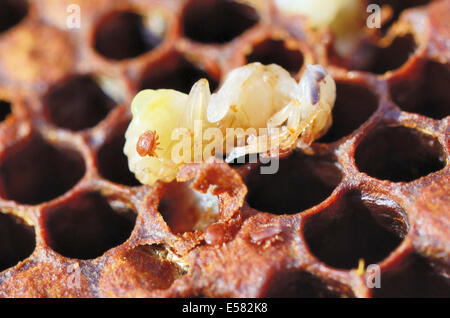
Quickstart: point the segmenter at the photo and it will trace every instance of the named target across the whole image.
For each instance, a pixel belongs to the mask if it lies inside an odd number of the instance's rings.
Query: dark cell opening
[[[370,66],[368,70],[373,73],[378,74],[383,74],[388,71],[397,69],[401,67],[409,58],[414,52],[416,48],[416,43],[412,34],[407,34],[407,35],[400,37],[395,38],[391,45],[385,48],[377,48],[376,51],[375,58]]]
[[[375,298],[393,298],[397,297],[408,298],[450,298],[450,281],[443,276],[438,274],[428,261],[422,257],[414,255],[407,258],[399,266],[399,270],[395,271],[385,271],[381,272],[380,282],[380,288],[374,288],[372,291]]]
[[[16,25],[20,23],[25,17],[28,13],[28,6],[27,1],[23,0],[0,0],[0,33],[6,31]]]
[[[303,64],[303,53],[299,50],[293,49],[289,49],[284,41],[278,40],[268,39],[263,42],[256,45],[253,49],[251,53],[246,57],[248,63],[259,62],[265,65],[268,65],[273,63],[281,66],[293,75],[297,74],[300,70]]]
[[[128,160],[126,156],[123,152],[125,141],[125,132],[129,123],[127,123],[115,130],[114,135],[99,149],[98,155],[99,173],[105,178],[116,183],[129,186],[139,186],[140,183],[129,170],[128,165]]]
[[[164,60],[146,70],[140,82],[139,88],[140,90],[147,89],[174,89],[185,93],[189,93],[193,85],[201,78],[206,78],[209,83],[211,91],[214,91],[218,86],[218,81],[207,73],[177,54],[172,54]]]
[[[330,289],[330,284],[323,281],[309,273],[301,271],[294,272],[290,271],[285,273],[276,275],[276,276],[273,280],[273,286],[270,286],[268,292],[264,297],[273,298],[328,298],[351,297],[355,297],[348,287],[342,286],[340,288]]]
[[[374,264],[383,260],[400,244],[407,233],[408,226],[403,211],[399,208],[393,208],[394,203],[389,202],[389,204],[378,202],[376,198],[366,197],[355,191],[347,194],[322,211],[308,218],[304,226],[304,236],[312,253],[323,262],[332,267],[343,269],[357,268],[361,258],[367,264]]]
[[[336,101],[332,113],[333,119],[333,123],[329,130],[319,141],[326,143],[337,141],[341,138],[350,134],[361,126],[376,111],[378,104],[378,98],[370,89],[364,86],[342,82],[336,82]]]
[[[8,102],[0,100],[0,123],[5,120],[7,116],[11,113],[11,104]]]
[[[356,164],[360,171],[364,172],[375,178],[383,180],[388,180],[396,182],[409,182],[439,170],[445,166],[445,160],[442,148],[438,141],[430,135],[427,135],[416,130],[404,127],[384,127],[375,130],[364,137],[362,141],[356,149],[355,156]]]
[[[381,75],[389,71],[393,71],[401,67],[414,53],[417,47],[413,34],[406,34],[406,35],[396,37],[388,47],[378,47],[370,43],[366,43],[360,46],[357,51],[345,61],[340,58],[338,54],[331,49],[329,53],[330,60],[335,64],[340,65],[351,70],[356,70],[368,72]]]
[[[83,177],[85,170],[84,161],[80,154],[71,149],[61,148],[51,145],[38,136],[34,135],[16,149],[11,149],[10,153],[0,164],[0,193],[7,199],[26,204],[36,204],[51,200],[63,194],[69,190]]]
[[[86,75],[82,76],[77,76],[55,86],[46,94],[43,101],[50,120],[57,126],[75,131],[79,131],[84,129],[93,127],[106,117],[110,110],[115,106],[115,102],[109,97],[102,90],[92,77]]]
[[[325,158],[305,155],[299,152],[294,152],[287,158],[279,160],[279,170],[273,174],[262,174],[258,166],[246,179],[246,183],[248,188],[247,202],[255,209],[276,214],[292,214],[300,212],[320,203],[330,195],[341,180],[341,174],[334,162]]]
[[[22,220],[15,216],[8,214],[0,213],[0,272],[10,267],[14,266],[19,262],[31,255],[35,248],[35,235],[34,228],[25,224]]]
[[[191,0],[186,7],[183,15],[182,22],[184,33],[187,37],[195,41],[203,43],[225,43],[230,41],[237,37],[257,23],[259,19],[258,14],[255,9],[250,6],[235,1],[223,0]]]
[[[119,12],[108,16],[101,22],[97,29],[95,37],[95,49],[104,56],[109,59],[118,60],[133,58],[145,53],[155,48],[164,40],[145,27],[142,16],[132,12]]]
[[[61,255],[72,258],[85,259],[92,259],[102,255],[106,251],[125,242],[130,235],[134,227],[136,218],[136,213],[124,204],[120,205],[116,204],[113,205],[104,197],[100,193],[93,192],[83,194],[71,199],[71,201],[61,206],[50,212],[46,219],[45,223],[48,231],[48,239],[50,247]]]
[[[436,119],[441,119],[450,115],[450,85],[450,64],[443,64],[429,61],[419,78],[406,78],[399,82],[391,84],[391,95],[393,100],[402,110],[420,114]]]

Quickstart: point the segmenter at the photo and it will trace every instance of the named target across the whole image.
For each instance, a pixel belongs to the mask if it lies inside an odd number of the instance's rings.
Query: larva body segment
[[[187,95],[173,90],[143,90],[134,99],[131,107],[133,118],[129,126],[125,135],[126,140],[124,148],[124,152],[128,158],[129,169],[134,172],[139,181],[144,184],[152,184],[158,180],[169,182],[175,178],[178,167],[170,159],[170,152],[167,156],[168,147],[171,142],[171,131],[177,127],[187,101]],[[159,138],[160,148],[155,151],[155,156],[147,156],[141,157],[137,152],[136,147],[139,140],[140,136],[149,130],[154,131],[158,134]]]
[[[336,95],[335,82],[321,65],[309,65],[298,84],[287,71],[275,64],[265,66],[259,63],[253,63],[236,69],[229,73],[218,93],[211,94],[206,79],[199,80],[193,87],[189,95],[170,90],[146,90],[139,93],[132,103],[133,119],[127,131],[124,152],[128,156],[130,169],[142,183],[152,184],[158,180],[173,181],[181,165],[194,160],[194,147],[201,146],[214,150],[210,153],[201,153],[201,161],[210,156],[226,154],[227,161],[252,153],[268,153],[275,156],[281,152],[285,152],[295,147],[300,140],[300,145],[308,145],[327,131],[331,124],[331,113]],[[214,129],[223,137],[207,140],[197,135],[199,128],[201,133],[209,129]],[[228,133],[232,127],[246,132],[240,135]],[[192,152],[175,160],[174,157],[180,153],[180,149]],[[187,147],[180,147],[180,141],[188,142]],[[160,147],[156,149],[156,134]],[[138,147],[144,155],[139,154]],[[143,146],[139,148],[139,141]]]

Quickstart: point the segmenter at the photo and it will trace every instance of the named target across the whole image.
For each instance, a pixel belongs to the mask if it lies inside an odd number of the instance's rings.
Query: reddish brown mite
[[[160,145],[159,141],[158,143],[159,137],[156,133],[156,131],[151,131],[149,130],[142,134],[139,138],[136,147],[138,154],[142,157],[148,156],[153,157],[157,157],[155,151],[162,148],[157,147]]]

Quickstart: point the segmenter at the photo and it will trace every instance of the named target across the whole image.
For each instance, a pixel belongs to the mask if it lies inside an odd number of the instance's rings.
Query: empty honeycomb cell
[[[77,131],[92,127],[105,118],[111,109],[115,106],[115,102],[111,98],[107,96],[93,78],[88,75],[79,75],[57,84],[49,90],[43,99],[44,106],[49,120],[59,127]]]
[[[192,40],[203,43],[213,43],[222,44],[230,41],[237,37],[257,23],[259,19],[257,11],[252,7],[236,1],[210,0],[190,0],[184,11],[182,19],[182,23],[185,36]]]
[[[147,68],[142,77],[139,86],[140,90],[147,89],[174,89],[185,93],[189,93],[194,83],[200,79],[205,77],[209,82],[210,88],[213,92],[218,86],[218,81],[210,75],[178,54],[172,53],[163,60]]]
[[[291,272],[293,271],[288,271],[284,273],[276,275],[273,280],[273,286],[269,286],[267,294],[263,297],[276,298],[329,298],[350,297],[354,297],[353,293],[348,289],[343,287],[334,289],[328,287],[330,285],[323,281],[319,278],[309,273],[302,271]]]
[[[158,46],[163,40],[161,35],[153,33],[150,28],[145,26],[145,17],[133,12],[125,11],[127,12],[116,12],[104,18],[98,26],[95,35],[95,48],[100,54],[109,59],[116,60],[122,60],[136,57],[150,51]]]
[[[127,207],[124,202],[120,205],[115,202],[110,202],[98,192],[89,192],[72,197],[69,201],[47,212],[45,223],[48,235],[48,243],[53,250],[66,257],[82,259],[92,259],[102,255],[106,251],[125,242],[130,235],[134,227],[136,219],[136,212]]]
[[[0,100],[0,123],[5,120],[7,116],[11,113],[11,104],[8,102]]]
[[[251,207],[259,210],[276,214],[292,214],[300,212],[320,203],[330,195],[341,180],[341,173],[335,163],[327,158],[305,155],[299,152],[293,152],[288,158],[279,160],[279,168],[277,172],[273,174],[262,174],[259,168],[255,169],[246,179],[248,190],[247,201]]]
[[[159,203],[158,210],[173,233],[181,233],[204,229],[209,225],[215,222],[218,217],[218,203],[217,198],[209,193],[202,194],[190,188],[188,182],[173,182],[166,185],[165,192]]]
[[[18,146],[10,150],[0,163],[0,184],[2,185],[0,193],[4,198],[26,204],[36,204],[51,200],[63,194],[72,188],[83,176],[85,171],[85,167],[83,159],[81,155],[73,149],[58,147],[51,145],[38,135],[33,135]]]
[[[31,255],[35,248],[35,233],[33,227],[25,224],[22,220],[15,216],[3,213],[0,212],[0,272],[15,265],[26,258]]]
[[[384,48],[376,48],[376,54],[368,69],[371,72],[377,74],[383,74],[389,71],[397,69],[401,67],[409,58],[413,54],[416,49],[417,45],[412,34],[407,34],[403,36],[396,37],[393,41],[388,47]]]
[[[300,70],[303,64],[303,55],[301,51],[297,49],[289,48],[285,42],[281,40],[268,39],[253,47],[252,52],[246,56],[247,63],[260,62],[266,65],[274,63],[279,65],[288,71],[293,75],[297,74]]]
[[[450,115],[450,92],[447,87],[450,87],[450,64],[442,64],[429,61],[419,79],[410,78],[406,78],[391,84],[391,95],[394,102],[403,110],[408,112],[417,113],[436,119],[441,119]]]
[[[338,56],[337,58],[335,53],[331,52],[330,57],[331,61],[336,64],[341,64],[350,70],[356,70],[368,72],[380,75],[384,74],[389,71],[393,71],[399,68],[408,61],[409,57],[414,54],[417,47],[417,45],[413,35],[408,33],[402,36],[397,36],[387,47],[380,47],[367,43],[361,46],[358,51],[353,54],[346,62],[342,62]]]
[[[372,296],[378,298],[392,298],[396,297],[417,298],[450,298],[450,281],[445,277],[438,274],[425,258],[415,255],[406,257],[400,266],[397,270],[389,270],[381,272],[380,281],[380,288],[376,288],[372,289]]]
[[[378,179],[399,182],[409,182],[439,170],[445,166],[445,159],[441,145],[436,139],[429,135],[420,132],[416,130],[400,126],[394,127],[384,127],[376,129],[365,136],[361,142],[357,147],[355,153],[355,158],[356,164],[360,171]]]
[[[378,106],[378,97],[367,87],[362,85],[345,82],[341,82],[337,81],[336,86],[336,101],[332,112],[333,120],[333,124],[327,133],[318,141],[326,143],[334,142],[345,136],[350,134],[368,120],[371,115],[375,112]]]
[[[98,153],[98,168],[101,175],[105,178],[116,183],[129,186],[139,186],[140,183],[129,170],[127,158],[123,152],[123,148],[125,143],[125,136],[124,136],[128,123],[115,130],[114,135],[101,147]]]
[[[404,212],[395,202],[385,201],[362,194],[358,191],[351,191],[341,197],[324,210],[311,216],[305,220],[303,232],[310,250],[317,258],[329,266],[341,269],[348,269],[357,268],[360,260],[363,259],[366,265],[378,263],[387,257],[402,241],[408,230],[408,224]]]
[[[0,33],[5,31],[16,25],[22,21],[28,13],[28,6],[27,1],[23,0],[0,0]]]

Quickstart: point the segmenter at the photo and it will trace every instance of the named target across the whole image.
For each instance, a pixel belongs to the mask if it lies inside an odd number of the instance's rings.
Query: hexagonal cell
[[[28,6],[27,1],[23,0],[2,0],[0,3],[0,33],[6,31],[21,22],[25,17],[28,13]]]
[[[0,163],[0,195],[7,199],[26,204],[37,204],[51,200],[63,194],[72,188],[83,176],[85,172],[85,167],[83,159],[81,155],[73,149],[58,147],[49,144],[42,138],[35,134],[13,149],[10,149]]]
[[[99,193],[95,192],[91,192],[78,195],[62,205],[49,211],[46,217],[45,222],[48,233],[48,243],[51,248],[60,254],[66,257],[82,259],[92,259],[100,256],[108,250],[125,242],[130,235],[134,227],[136,219],[136,212],[130,208],[127,204],[119,200],[113,201],[106,198]]]
[[[260,62],[266,65],[274,63],[281,66],[293,75],[297,74],[300,70],[303,64],[303,55],[301,51],[297,49],[292,49],[287,46],[285,41],[281,40],[267,39],[253,47],[252,52],[246,56],[247,62],[249,63],[256,62]]]
[[[210,75],[195,65],[191,63],[179,54],[173,53],[167,56],[162,60],[148,68],[144,73],[140,81],[139,88],[140,90],[149,89],[174,89],[185,93],[189,93],[193,85],[197,81],[202,78],[206,78],[209,82],[211,91],[214,91],[218,86],[218,81]]]
[[[114,135],[101,147],[98,153],[98,168],[101,175],[105,178],[116,183],[129,186],[137,186],[141,185],[140,183],[130,171],[128,167],[128,160],[123,151],[125,140],[125,132],[129,123],[127,123],[114,130]]]
[[[259,19],[257,11],[252,7],[236,1],[210,0],[190,0],[184,11],[182,19],[182,23],[185,36],[192,40],[203,43],[213,43],[222,44],[230,41],[237,37],[257,23]]]
[[[407,34],[403,36],[396,37],[393,41],[388,47],[384,48],[377,48],[374,61],[371,64],[368,69],[371,72],[377,74],[383,74],[391,70],[399,69],[409,58],[413,54],[416,49],[417,45],[414,38],[413,34]]]
[[[209,225],[215,222],[218,218],[218,198],[209,192],[205,194],[201,193],[190,188],[188,182],[173,182],[166,185],[163,196],[160,200],[158,210],[173,233],[181,233],[204,229]]]
[[[133,12],[127,11],[123,12],[117,12],[109,15],[103,19],[97,27],[94,46],[97,51],[106,58],[114,60],[120,60],[133,58],[146,53],[157,47],[163,40],[162,35],[152,32],[151,28],[146,25],[145,17]]]
[[[383,180],[388,180],[396,182],[409,182],[439,170],[445,166],[445,158],[443,150],[439,142],[431,136],[420,132],[416,130],[400,126],[394,127],[383,127],[376,129],[365,136],[361,142],[357,147],[355,153],[355,161],[359,170],[375,178]]]
[[[4,101],[0,100],[0,123],[5,120],[7,116],[11,113],[11,103]]]
[[[390,270],[381,271],[380,282],[380,288],[376,288],[372,289],[372,296],[378,298],[392,298],[396,297],[409,298],[450,298],[450,282],[447,277],[441,276],[437,273],[426,259],[417,255],[413,255],[403,259],[398,267]]]
[[[279,168],[277,172],[273,174],[262,174],[259,168],[255,169],[245,180],[248,190],[247,201],[250,206],[258,210],[278,214],[292,214],[300,212],[317,205],[331,195],[336,186],[340,183],[342,177],[339,169],[333,161],[323,157],[305,155],[299,152],[293,152],[288,158],[279,160]]]
[[[272,279],[273,283],[269,285],[268,292],[263,296],[270,298],[329,298],[350,297],[354,297],[354,295],[349,288],[344,288],[344,286],[335,289],[331,288],[331,284],[323,281],[317,277],[309,273],[302,271],[289,271],[277,275]]]
[[[350,134],[361,126],[376,110],[378,106],[378,98],[368,87],[361,85],[350,83],[337,81],[336,86],[336,101],[332,113],[333,119],[333,123],[329,131],[318,141],[326,143],[334,142],[345,136]]]
[[[385,201],[363,194],[358,191],[352,191],[347,193],[334,202],[330,206],[306,219],[304,224],[303,233],[310,250],[319,260],[332,267],[343,269],[358,268],[359,259],[363,259],[366,265],[378,263],[387,257],[402,241],[408,231],[408,225],[405,214],[397,204],[391,200]]]
[[[114,101],[106,95],[94,79],[94,78],[88,75],[79,75],[57,84],[49,90],[49,92],[44,96],[43,101],[46,113],[50,121],[59,127],[77,131],[93,127],[107,116],[110,110],[116,105]]]
[[[0,272],[10,267],[14,266],[19,262],[24,260],[32,254],[36,246],[34,228],[28,225],[21,219],[13,215],[0,212]]]
[[[391,95],[394,102],[403,110],[409,112],[418,113],[436,119],[441,119],[450,115],[450,92],[447,87],[450,87],[450,64],[441,64],[430,60],[421,74],[419,79],[409,78],[402,79],[401,81],[391,84]]]
[[[345,61],[342,61],[336,53],[330,52],[330,58],[332,63],[344,66],[350,70],[356,70],[368,72],[380,75],[385,74],[386,72],[395,70],[401,67],[415,51],[417,47],[413,34],[404,34],[406,35],[396,37],[388,47],[379,47],[367,42],[359,48],[354,54]]]

